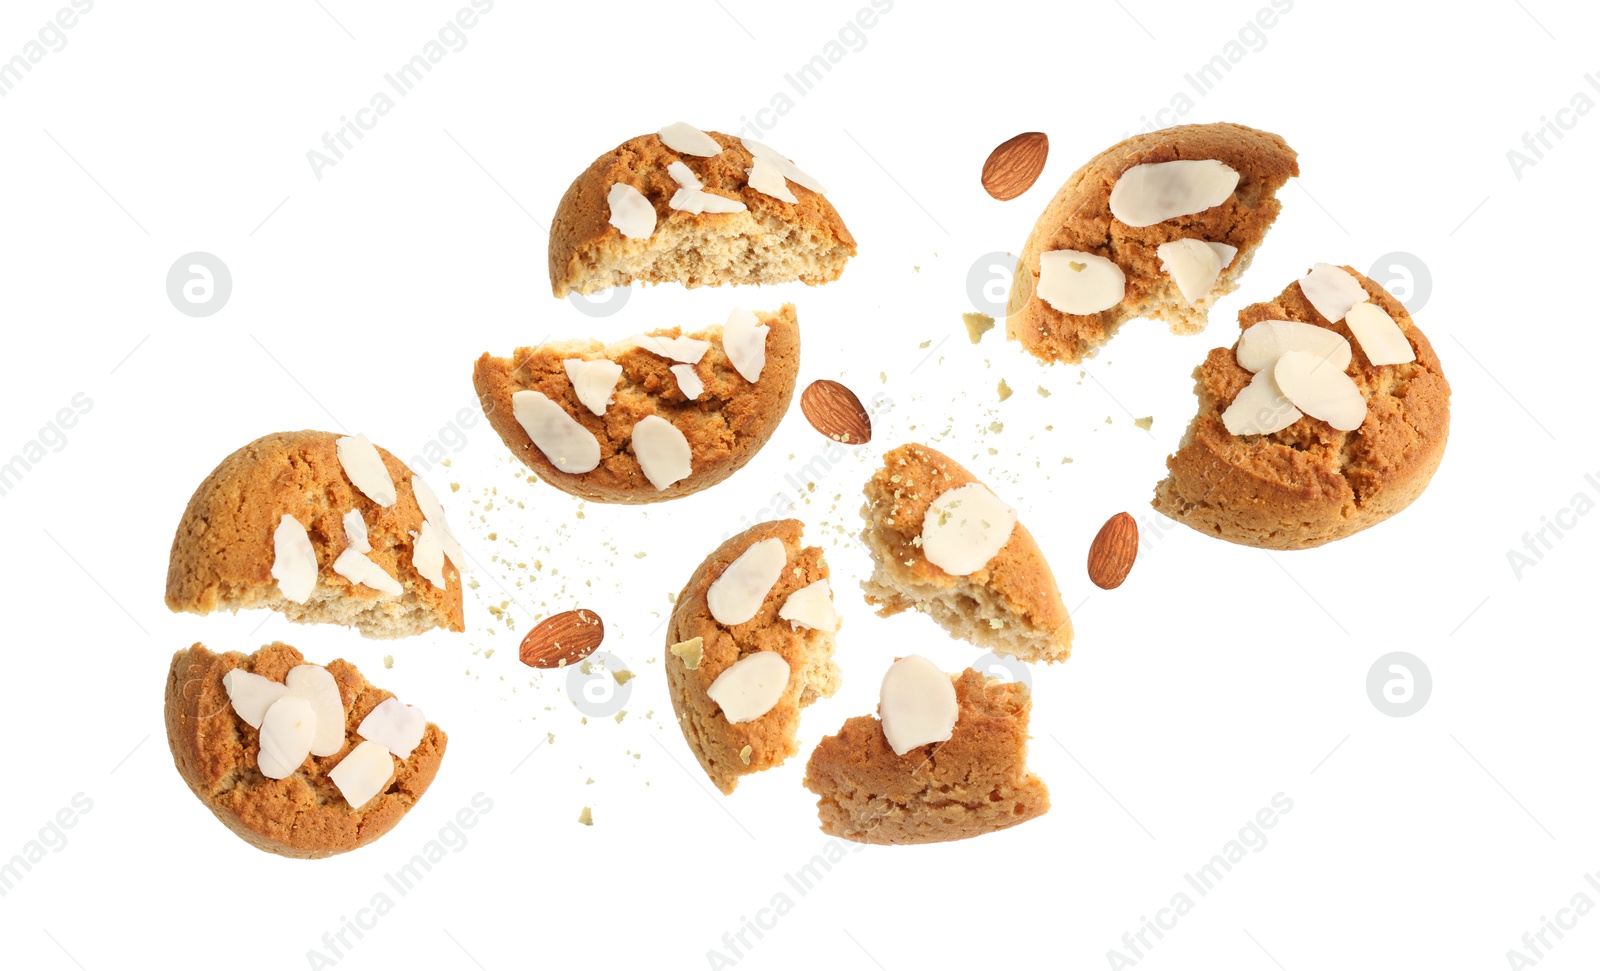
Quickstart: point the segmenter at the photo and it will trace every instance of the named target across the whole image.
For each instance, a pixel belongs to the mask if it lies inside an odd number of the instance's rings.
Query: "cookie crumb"
[[[997,386],[997,393],[1000,401],[1004,401],[1012,396],[1012,390],[1002,377]]]
[[[584,806],[578,818],[579,823],[586,826],[593,826],[593,821],[590,807]]]
[[[983,336],[994,327],[995,322],[993,317],[985,313],[962,313],[962,319],[967,331],[971,344],[978,344]]]
[[[1146,417],[1135,419],[1134,424],[1138,427],[1147,431],[1151,429],[1153,422],[1153,416],[1146,416]]]
[[[753,751],[752,746],[747,744],[742,749],[739,754],[742,762],[746,765],[750,764]]]
[[[1051,392],[1041,385],[1036,388],[1037,395],[1043,398],[1047,398],[1051,396]]]
[[[394,659],[393,655],[385,655],[383,658],[383,664],[386,669],[392,669],[394,665]]]

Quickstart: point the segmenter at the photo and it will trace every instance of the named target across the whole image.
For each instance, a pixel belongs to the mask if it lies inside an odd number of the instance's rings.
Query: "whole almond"
[[[555,668],[579,662],[598,648],[604,638],[604,624],[598,615],[588,610],[576,609],[553,615],[546,618],[529,631],[521,642],[519,656],[523,663],[536,668]]]
[[[811,383],[801,394],[801,410],[809,422],[820,432],[831,439],[853,445],[869,442],[871,438],[870,418],[855,394],[843,384],[830,380],[819,380]]]
[[[1087,565],[1089,577],[1095,585],[1107,590],[1114,589],[1122,584],[1128,575],[1136,559],[1139,544],[1137,523],[1130,514],[1123,512],[1111,517],[1096,534],[1089,551]]]
[[[995,200],[1006,201],[1018,197],[1030,188],[1042,173],[1048,154],[1048,136],[1041,132],[1025,132],[1005,141],[993,150],[983,166],[981,180],[984,188]]]

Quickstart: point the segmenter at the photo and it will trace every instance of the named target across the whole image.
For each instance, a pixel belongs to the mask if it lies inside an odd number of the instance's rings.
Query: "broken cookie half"
[[[1049,809],[1048,791],[1042,780],[1027,769],[1026,760],[1031,694],[1026,684],[989,679],[972,669],[948,676],[927,659],[913,655],[897,659],[883,679],[878,715],[849,718],[837,734],[823,738],[809,759],[804,784],[817,795],[821,829],[829,835],[862,843],[904,845],[960,840],[1004,829],[1040,816]]]
[[[742,776],[774,767],[799,751],[796,739],[801,709],[835,692],[842,678],[833,658],[838,619],[829,584],[829,570],[819,547],[801,545],[802,525],[797,519],[761,523],[723,542],[697,569],[679,595],[667,628],[666,674],[673,707],[686,741],[712,782],[725,794],[732,793]]]
[[[1164,320],[1175,333],[1196,333],[1205,327],[1207,311],[1217,298],[1231,291],[1281,209],[1275,193],[1298,172],[1297,155],[1278,135],[1235,124],[1182,125],[1132,137],[1097,155],[1070,177],[1041,214],[1019,257],[1008,301],[1007,335],[1041,360],[1077,362],[1094,353],[1128,320],[1147,316]]]
[[[1070,655],[1074,630],[1049,566],[1035,541],[1011,508],[957,462],[930,447],[912,443],[891,450],[866,485],[862,538],[874,559],[873,574],[861,584],[868,600],[885,617],[912,608],[927,614],[954,637],[1026,661],[1061,661]]]

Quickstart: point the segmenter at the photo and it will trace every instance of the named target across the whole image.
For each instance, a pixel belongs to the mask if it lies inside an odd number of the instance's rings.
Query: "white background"
[[[894,4],[808,94],[783,79],[820,52],[867,3],[495,4],[447,57],[321,180],[305,157],[466,4],[290,0],[247,15],[213,2],[101,3],[0,100],[0,260],[6,343],[0,458],[21,450],[80,391],[93,407],[0,502],[7,613],[0,860],[18,852],[79,792],[94,804],[0,902],[7,967],[300,967],[478,792],[493,801],[469,837],[344,954],[339,968],[708,967],[712,948],[744,967],[1112,966],[1106,953],[1167,901],[1278,792],[1294,802],[1268,837],[1138,963],[1154,968],[1492,968],[1575,895],[1600,863],[1595,817],[1593,599],[1600,516],[1585,516],[1518,578],[1506,553],[1600,482],[1593,423],[1596,113],[1559,116],[1573,127],[1518,178],[1505,154],[1591,84],[1596,15],[1547,0],[1472,5],[1297,2],[1202,96],[1184,78],[1227,47],[1264,3]],[[796,513],[828,551],[842,612],[840,693],[805,712],[801,756],[721,797],[703,777],[673,724],[660,664],[667,599],[723,535],[762,517],[826,443],[793,408],[771,444],[731,481],[666,507],[587,506],[526,479],[481,418],[431,478],[479,566],[465,632],[382,643],[269,615],[172,616],[161,602],[170,536],[191,490],[226,453],[263,433],[292,428],[361,431],[405,459],[477,413],[468,374],[475,356],[544,339],[718,323],[733,308],[794,300],[805,336],[801,382],[831,376],[880,401],[874,440],[826,472]],[[915,438],[959,458],[1014,504],[1051,559],[1078,631],[1073,659],[1035,674],[1032,759],[1055,804],[1043,819],[965,843],[851,852],[803,897],[784,881],[826,845],[800,776],[813,743],[875,705],[878,680],[893,656],[917,651],[956,671],[979,654],[917,615],[877,620],[857,596],[859,489],[882,450]],[[1398,250],[1428,268],[1432,289],[1417,314],[1454,388],[1451,443],[1433,484],[1411,509],[1379,527],[1320,550],[1271,555],[1158,522],[1147,499],[1194,408],[1189,373],[1210,347],[1232,343],[1237,308],[1273,295],[1318,259],[1365,268]],[[1180,338],[1134,322],[1085,369],[1040,366],[995,332],[973,347],[961,327],[969,269],[982,255],[1019,249],[1042,205],[1075,167],[1146,122],[1231,120],[1281,133],[1301,154],[1278,224],[1204,336]],[[245,652],[277,638],[322,661],[345,656],[449,731],[448,758],[426,799],[380,843],[326,862],[280,860],[235,839],[184,789],[163,741],[161,693],[170,653],[193,642]],[[548,295],[545,226],[570,179],[615,143],[675,120],[732,132],[781,90],[794,100],[759,136],[825,182],[861,248],[837,284],[730,290],[640,289],[617,316],[597,320]],[[560,677],[522,667],[515,645],[536,619],[577,605],[603,615],[609,649],[637,672],[624,721],[580,721]],[[979,190],[980,163],[1001,139],[1036,128],[1052,139],[1044,177],[1021,199],[999,204]],[[1083,556],[1100,523],[1124,508],[1144,520],[1148,543],[1128,583],[1112,593],[1088,585]],[[1412,717],[1388,717],[1367,698],[1367,669],[1392,649],[1415,653],[1432,672],[1433,697]],[[169,266],[199,249],[232,269],[232,299],[213,317],[180,316],[163,290]],[[19,53],[62,4],[16,0],[0,11],[0,59]],[[1557,942],[1540,968],[1580,968],[1600,959],[1600,916],[1588,915]],[[737,957],[722,942],[783,890],[794,906]]]

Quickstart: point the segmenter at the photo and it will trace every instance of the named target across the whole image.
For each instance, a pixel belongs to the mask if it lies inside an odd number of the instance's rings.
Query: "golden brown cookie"
[[[1277,135],[1235,124],[1220,123],[1179,126],[1130,138],[1097,155],[1070,177],[1041,214],[1020,255],[1008,301],[1007,335],[1041,360],[1077,363],[1095,352],[1124,322],[1143,315],[1165,320],[1174,333],[1195,333],[1205,327],[1207,309],[1218,297],[1230,292],[1281,209],[1275,192],[1299,172],[1296,153]],[[1136,165],[1206,159],[1221,161],[1240,174],[1234,193],[1220,205],[1144,227],[1126,225],[1111,214],[1110,193],[1121,175]],[[1127,278],[1121,302],[1095,314],[1067,314],[1056,309],[1037,295],[1041,253],[1069,249],[1103,256],[1118,265]],[[1156,250],[1163,243],[1186,238],[1226,244],[1238,250],[1207,296],[1193,305],[1179,292]]]
[[[1049,808],[1048,790],[1041,779],[1026,769],[1026,752],[1031,694],[1022,683],[993,681],[969,668],[953,678],[960,712],[949,740],[915,747],[901,757],[890,747],[877,717],[859,716],[847,720],[837,735],[824,737],[809,758],[804,785],[817,795],[821,830],[832,836],[869,844],[919,844],[963,839],[1011,827],[1044,814]]]
[[[800,281],[818,285],[838,278],[846,261],[856,253],[856,243],[831,203],[821,194],[789,179],[785,184],[796,201],[791,203],[752,188],[748,173],[755,157],[739,138],[715,132],[705,132],[722,150],[706,158],[673,150],[656,133],[636,137],[597,158],[569,187],[558,206],[549,233],[549,270],[553,293],[558,298],[572,292],[587,294],[639,281],[680,283],[687,287]],[[656,226],[648,238],[628,238],[612,225],[609,193],[619,183],[634,187],[656,211]],[[708,193],[744,203],[745,211],[696,213],[671,209],[669,204],[681,187],[668,170],[674,161],[684,163]]]
[[[668,685],[677,718],[687,743],[714,784],[725,794],[732,793],[742,776],[777,766],[799,751],[796,740],[801,710],[836,691],[842,675],[833,660],[835,631],[798,626],[778,615],[792,594],[830,576],[819,547],[801,547],[802,524],[795,519],[761,523],[727,540],[701,563],[679,595],[668,625],[666,664]],[[781,540],[787,558],[777,580],[749,621],[728,626],[715,619],[707,602],[707,591],[742,553],[766,539]],[[789,676],[780,698],[770,711],[753,720],[733,724],[706,692],[721,674],[741,659],[760,651],[776,652],[788,663]]]
[[[770,438],[792,400],[799,367],[800,337],[793,304],[785,304],[776,312],[756,312],[759,322],[767,327],[764,365],[756,382],[749,382],[731,363],[722,342],[723,326],[715,325],[685,336],[676,328],[651,332],[650,336],[691,337],[711,343],[692,370],[704,388],[696,399],[688,399],[671,368],[682,363],[634,345],[631,339],[609,345],[593,340],[573,340],[517,349],[509,359],[483,354],[474,367],[473,382],[489,421],[513,453],[549,484],[578,497],[601,502],[624,503],[658,502],[694,493],[722,481],[747,463]],[[564,473],[538,448],[515,414],[514,394],[534,390],[555,403],[599,442],[599,464],[589,472]],[[635,425],[652,414],[667,420],[681,432],[690,449],[690,474],[660,490],[645,475],[631,445]],[[602,417],[581,402],[563,362],[571,358],[615,361],[623,371]]]
[[[277,781],[264,776],[257,767],[260,734],[235,713],[222,678],[235,667],[281,683],[290,669],[307,662],[295,648],[281,643],[271,643],[249,656],[236,652],[217,655],[198,643],[173,655],[165,690],[165,717],[169,746],[180,775],[203,804],[234,833],[261,850],[292,858],[323,858],[359,848],[385,835],[416,803],[434,780],[446,747],[446,733],[428,722],[420,742],[408,758],[394,761],[394,773],[384,790],[358,809],[352,809],[327,774],[362,741],[355,732],[369,713],[393,694],[370,685],[353,665],[338,659],[324,666],[336,681],[345,711],[345,747],[327,757],[309,756],[293,774]]]
[[[443,561],[444,588],[437,586],[418,570],[411,557],[426,516],[418,504],[411,470],[387,451],[377,449],[395,489],[396,502],[383,508],[353,485],[339,459],[336,434],[311,430],[268,434],[231,453],[197,488],[182,516],[170,551],[165,600],[171,611],[207,614],[216,610],[269,607],[298,623],[334,623],[355,627],[366,637],[397,638],[437,628],[464,631],[460,570],[448,559]],[[317,560],[317,583],[304,604],[287,599],[272,573],[276,554],[275,533],[286,514],[305,528]],[[403,588],[397,596],[348,579],[333,570],[334,562],[351,544],[343,518],[353,510],[360,513],[372,550],[365,555]]]
[[[943,493],[979,480],[954,460],[927,446],[911,443],[885,453],[884,464],[865,485],[863,538],[875,563],[870,578],[862,583],[867,602],[876,606],[881,617],[912,609],[924,612],[956,638],[1027,661],[1061,661],[1070,656],[1073,628],[1049,565],[1029,531],[1018,521],[1006,545],[983,567],[965,576],[952,575],[929,561],[920,544],[924,521],[930,505]]]
[[[1300,549],[1318,546],[1363,530],[1403,510],[1424,490],[1440,462],[1448,436],[1450,389],[1433,348],[1399,301],[1373,281],[1346,266],[1374,303],[1397,323],[1415,353],[1415,362],[1373,366],[1346,322],[1331,323],[1310,304],[1296,281],[1274,300],[1248,306],[1238,314],[1241,331],[1263,320],[1294,320],[1333,330],[1350,341],[1352,356],[1346,371],[1368,403],[1365,421],[1354,431],[1340,431],[1309,414],[1271,435],[1230,435],[1220,415],[1253,377],[1235,358],[1238,347],[1213,349],[1195,372],[1199,408],[1176,452],[1167,459],[1169,476],[1157,485],[1152,505],[1165,515],[1204,533],[1244,545],[1272,549]]]

